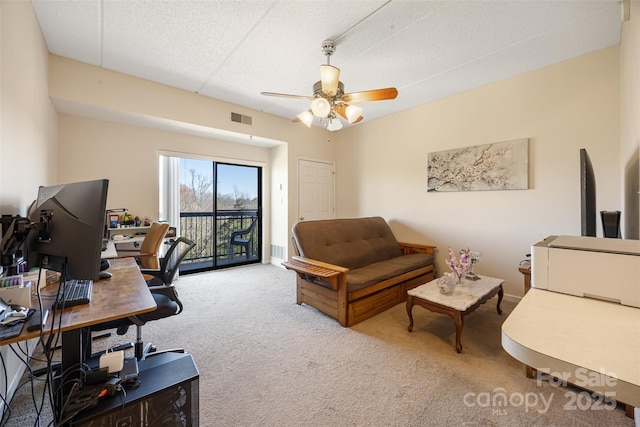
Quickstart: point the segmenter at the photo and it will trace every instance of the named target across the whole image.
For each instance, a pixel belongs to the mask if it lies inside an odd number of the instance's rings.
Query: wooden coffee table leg
[[[497,310],[498,314],[502,315],[502,310],[500,306],[501,302],[503,298],[503,289],[501,284],[498,293]]]
[[[462,349],[461,341],[461,337],[463,325],[463,318],[460,311],[456,311],[452,316],[455,325],[456,331],[456,345],[455,345],[457,353],[461,353]]]
[[[414,322],[413,319],[412,315],[413,301],[413,297],[410,295],[408,295],[406,304],[406,308],[410,323],[409,322],[408,331],[412,332]]]

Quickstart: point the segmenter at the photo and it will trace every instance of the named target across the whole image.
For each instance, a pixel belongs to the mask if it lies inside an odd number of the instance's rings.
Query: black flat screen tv
[[[596,236],[596,186],[595,177],[591,161],[585,148],[580,149],[580,179],[581,201],[581,236]]]
[[[43,187],[39,188],[37,199],[30,209],[29,220],[38,225],[29,236],[25,246],[27,250],[29,267],[39,267],[63,273],[63,279],[83,279],[98,280],[100,268],[108,186],[108,179],[95,180]]]

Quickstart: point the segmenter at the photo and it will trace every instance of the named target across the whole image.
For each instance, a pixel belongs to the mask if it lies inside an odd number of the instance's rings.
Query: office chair
[[[154,222],[150,227],[141,244],[140,250],[120,249],[118,251],[118,257],[121,258],[132,257],[136,258],[141,268],[158,270],[160,268],[159,255],[161,246],[169,228],[169,224],[165,223],[160,223]],[[126,255],[126,253],[135,253],[131,255]],[[121,255],[121,253],[125,253],[125,255]]]
[[[233,246],[240,246],[244,248],[245,252],[246,259],[248,260],[250,255],[250,249],[251,243],[253,239],[253,231],[257,223],[258,218],[254,218],[249,226],[249,227],[232,231],[229,241],[228,248],[228,256],[230,260],[234,257]]]
[[[144,276],[149,276],[147,283],[157,306],[154,311],[149,312],[92,326],[91,331],[99,331],[116,328],[119,335],[124,335],[127,331],[129,326],[136,325],[135,357],[139,360],[144,359],[148,353],[155,352],[156,348],[150,343],[144,343],[142,337],[142,326],[148,322],[157,320],[179,314],[183,310],[183,306],[179,298],[173,282],[179,267],[189,251],[195,246],[194,242],[184,237],[178,237],[161,260],[159,270],[140,269]],[[119,346],[124,349],[129,346]]]

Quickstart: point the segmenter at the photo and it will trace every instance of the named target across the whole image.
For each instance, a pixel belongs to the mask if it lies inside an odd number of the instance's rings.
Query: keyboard
[[[93,284],[93,280],[86,280],[72,279],[65,282],[64,287],[64,293],[60,293],[52,306],[53,310],[61,309],[64,307],[70,307],[90,303]]]

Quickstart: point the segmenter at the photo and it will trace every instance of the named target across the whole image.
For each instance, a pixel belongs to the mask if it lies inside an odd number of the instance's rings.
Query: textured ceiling
[[[126,0],[32,0],[48,48],[51,53],[291,119],[308,107],[308,100],[266,97],[259,94],[264,91],[312,96],[312,86],[319,78],[319,65],[326,62],[319,46],[324,39],[336,39],[337,49],[330,63],[340,68],[346,93],[394,86],[400,93],[395,99],[363,104],[365,121],[390,114],[511,76],[617,44],[620,37],[620,6],[617,0],[583,1],[566,0],[384,1],[278,1],[256,0],[219,1],[203,0],[158,1]]]

